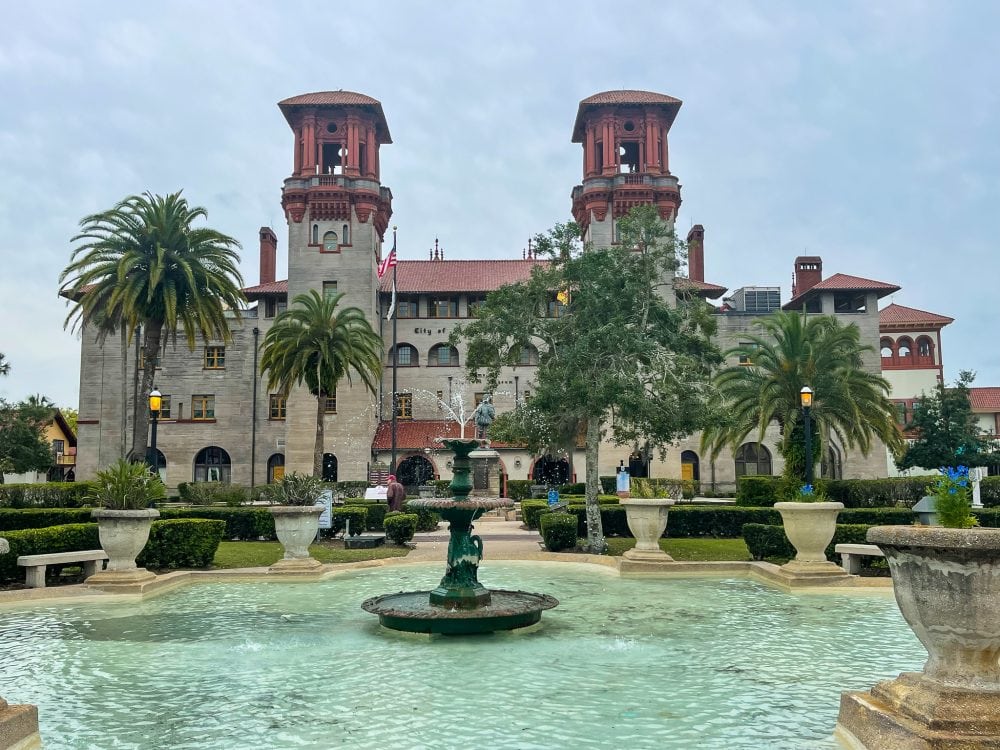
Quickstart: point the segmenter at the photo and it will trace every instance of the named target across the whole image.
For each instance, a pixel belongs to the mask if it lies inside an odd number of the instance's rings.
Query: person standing
[[[390,511],[401,511],[406,498],[406,491],[403,485],[398,482],[394,474],[390,474],[388,478],[386,497],[388,506]]]

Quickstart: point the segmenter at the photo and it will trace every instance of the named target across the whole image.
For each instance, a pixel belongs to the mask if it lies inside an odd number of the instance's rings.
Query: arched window
[[[894,341],[890,338],[882,338],[880,341],[880,351],[882,359],[890,359],[893,357],[894,349]]]
[[[897,345],[897,356],[900,361],[908,361],[912,358],[913,350],[913,344],[911,339],[907,337],[903,337],[898,340]]]
[[[926,336],[920,336],[916,342],[916,349],[918,358],[925,359],[931,359],[933,356],[933,344],[930,338]]]
[[[683,450],[681,456],[681,480],[700,481],[700,463],[699,458],[696,452],[689,450]]]
[[[538,365],[538,350],[533,345],[529,344],[522,347],[519,354],[518,365],[527,366]]]
[[[342,240],[344,245],[350,245],[350,232],[348,224],[342,224]]]
[[[157,473],[162,482],[166,483],[166,473],[167,461],[162,451],[158,449],[155,450],[155,459],[152,450],[147,449],[147,462],[149,465],[153,465],[154,459]]]
[[[196,456],[194,464],[194,482],[204,481],[228,483],[231,481],[231,460],[229,454],[221,448],[216,446],[203,448]]]
[[[771,455],[766,447],[758,443],[747,443],[740,446],[735,455],[735,476],[766,475],[771,475],[772,471],[771,460]]]
[[[312,238],[311,242],[315,245],[319,243],[319,228],[317,224],[312,225]]]
[[[842,478],[842,459],[840,451],[836,445],[830,444],[826,453],[821,463],[821,476],[825,478],[837,480]]]
[[[337,234],[331,231],[325,233],[323,237],[323,250],[326,252],[336,252],[338,248],[338,241]]]
[[[455,367],[459,366],[459,354],[456,347],[445,344],[436,344],[430,349],[427,366],[450,366]]]
[[[430,460],[423,456],[413,455],[402,460],[397,467],[396,473],[398,481],[406,487],[414,487],[425,484],[434,478],[434,467]]]
[[[338,481],[338,461],[336,456],[331,453],[324,453],[322,461],[322,478],[324,482],[334,482]]]
[[[267,483],[269,484],[280,481],[284,477],[285,457],[283,453],[275,453],[270,456],[267,463]]]
[[[390,367],[396,359],[396,364],[401,367],[414,366],[419,366],[417,350],[411,345],[407,343],[400,343],[394,350],[390,349],[388,360]],[[398,352],[398,360],[395,354]]]

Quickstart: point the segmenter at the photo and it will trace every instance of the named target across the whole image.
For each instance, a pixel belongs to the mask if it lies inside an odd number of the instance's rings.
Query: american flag
[[[394,246],[387,256],[382,260],[378,267],[377,272],[378,278],[381,280],[389,270],[397,265],[396,248]]]

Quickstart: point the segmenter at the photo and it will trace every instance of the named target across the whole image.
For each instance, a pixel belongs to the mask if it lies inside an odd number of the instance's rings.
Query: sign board
[[[376,487],[370,487],[365,490],[364,499],[386,501],[387,499],[387,486],[378,486]]]
[[[319,518],[319,529],[328,529],[332,528],[332,517],[333,491],[328,489],[323,491],[315,504],[324,508],[322,513]]]
[[[549,506],[555,506],[559,501],[559,494],[557,489],[553,488],[548,491],[547,500]]]

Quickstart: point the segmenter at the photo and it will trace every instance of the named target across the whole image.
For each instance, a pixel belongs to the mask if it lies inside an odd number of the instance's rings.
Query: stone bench
[[[30,588],[44,588],[47,565],[54,565],[82,563],[84,578],[90,577],[103,567],[103,561],[109,559],[107,554],[103,549],[93,550],[18,556],[17,565],[26,568],[26,585]]]
[[[861,562],[860,558],[864,556],[870,556],[885,557],[882,551],[877,545],[843,543],[835,545],[835,552],[841,555],[842,559],[842,567],[849,574],[856,575],[860,574]]]

